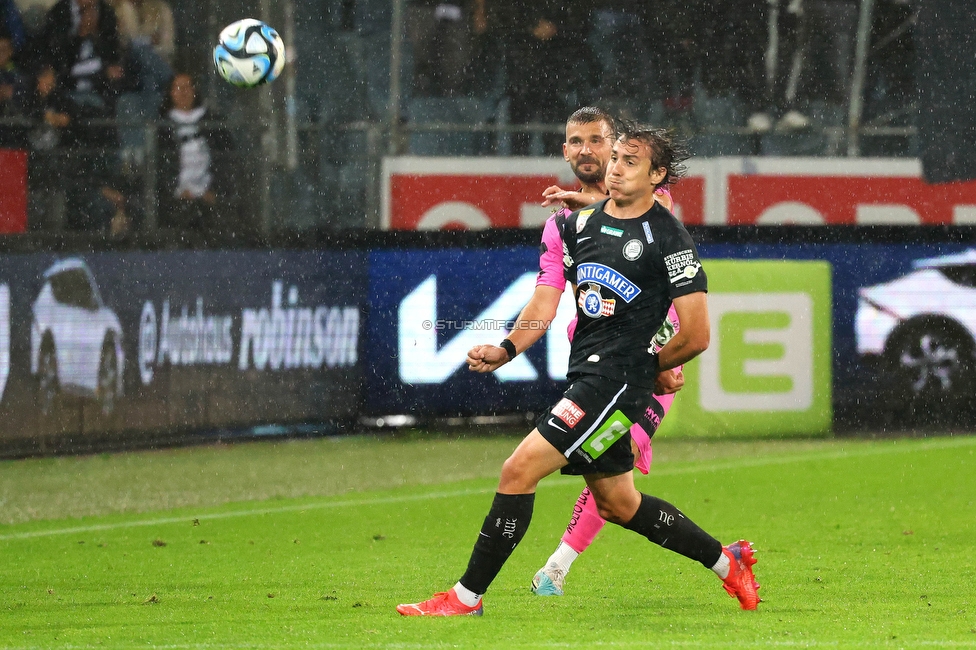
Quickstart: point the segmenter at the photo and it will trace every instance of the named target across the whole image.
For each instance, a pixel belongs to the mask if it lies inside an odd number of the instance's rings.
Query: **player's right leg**
[[[531,521],[536,486],[541,479],[568,464],[565,456],[540,434],[537,428],[527,436],[503,465],[499,486],[472,551],[466,571],[452,589],[434,594],[432,598],[421,602],[397,605],[397,612],[405,616],[435,616],[482,615],[482,597],[526,532]]]

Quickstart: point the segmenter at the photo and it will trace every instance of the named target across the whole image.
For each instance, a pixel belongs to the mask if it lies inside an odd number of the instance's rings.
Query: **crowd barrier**
[[[0,262],[0,455],[83,448],[102,439],[117,444],[199,436],[215,430],[334,423],[353,431],[358,418],[404,414],[419,419],[539,412],[554,401],[564,385],[568,347],[565,328],[574,310],[568,292],[550,330],[537,345],[493,375],[477,375],[464,369],[465,352],[472,344],[499,342],[533,291],[538,259],[538,230],[493,230],[477,232],[394,233],[362,232],[304,242],[305,250],[239,250],[149,251],[72,249],[70,240],[62,241],[62,252],[19,252],[7,245]],[[714,436],[826,435],[839,430],[881,431],[932,426],[972,429],[976,314],[976,251],[971,228],[722,228],[692,227],[709,278],[712,345],[686,369],[687,384],[665,424],[667,433]]]

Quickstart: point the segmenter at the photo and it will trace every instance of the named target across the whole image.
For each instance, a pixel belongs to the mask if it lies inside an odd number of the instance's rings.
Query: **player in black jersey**
[[[703,564],[722,578],[724,589],[739,600],[742,609],[755,609],[759,600],[751,567],[755,561],[750,543],[741,541],[725,547],[669,503],[635,490],[629,428],[642,414],[659,372],[684,364],[706,349],[710,338],[706,296],[707,280],[692,239],[681,223],[654,199],[655,188],[666,182],[675,162],[669,159],[665,131],[627,124],[613,147],[606,179],[610,199],[571,214],[558,224],[563,245],[565,275],[573,283],[579,321],[572,344],[568,377],[571,383],[561,400],[537,420],[537,425],[503,464],[498,489],[471,555],[466,572],[452,589],[419,603],[398,605],[397,611],[404,615],[481,615],[483,594],[529,528],[537,482],[557,470],[583,476],[604,519],[639,533],[651,541]],[[475,346],[468,354],[469,369],[480,372],[494,372],[540,337],[536,332],[519,330],[517,322],[511,336],[497,345]],[[682,326],[662,348],[652,341],[673,302]]]

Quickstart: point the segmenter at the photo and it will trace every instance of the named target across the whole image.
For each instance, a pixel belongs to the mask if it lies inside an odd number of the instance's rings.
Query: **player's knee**
[[[619,503],[602,503],[597,501],[597,511],[601,518],[612,523],[619,524],[625,523],[629,520],[632,513],[626,513]]]
[[[513,454],[503,463],[502,468],[499,485],[500,491],[504,493],[516,494],[534,491],[535,485],[526,469],[525,462],[519,457]]]

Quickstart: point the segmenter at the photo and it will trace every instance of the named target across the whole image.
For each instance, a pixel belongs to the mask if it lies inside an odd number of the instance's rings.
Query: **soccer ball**
[[[235,86],[249,88],[273,81],[279,76],[285,66],[285,48],[282,39],[274,29],[259,20],[251,19],[241,19],[229,25],[220,32],[218,45],[214,49],[214,64],[217,71],[223,79]]]

